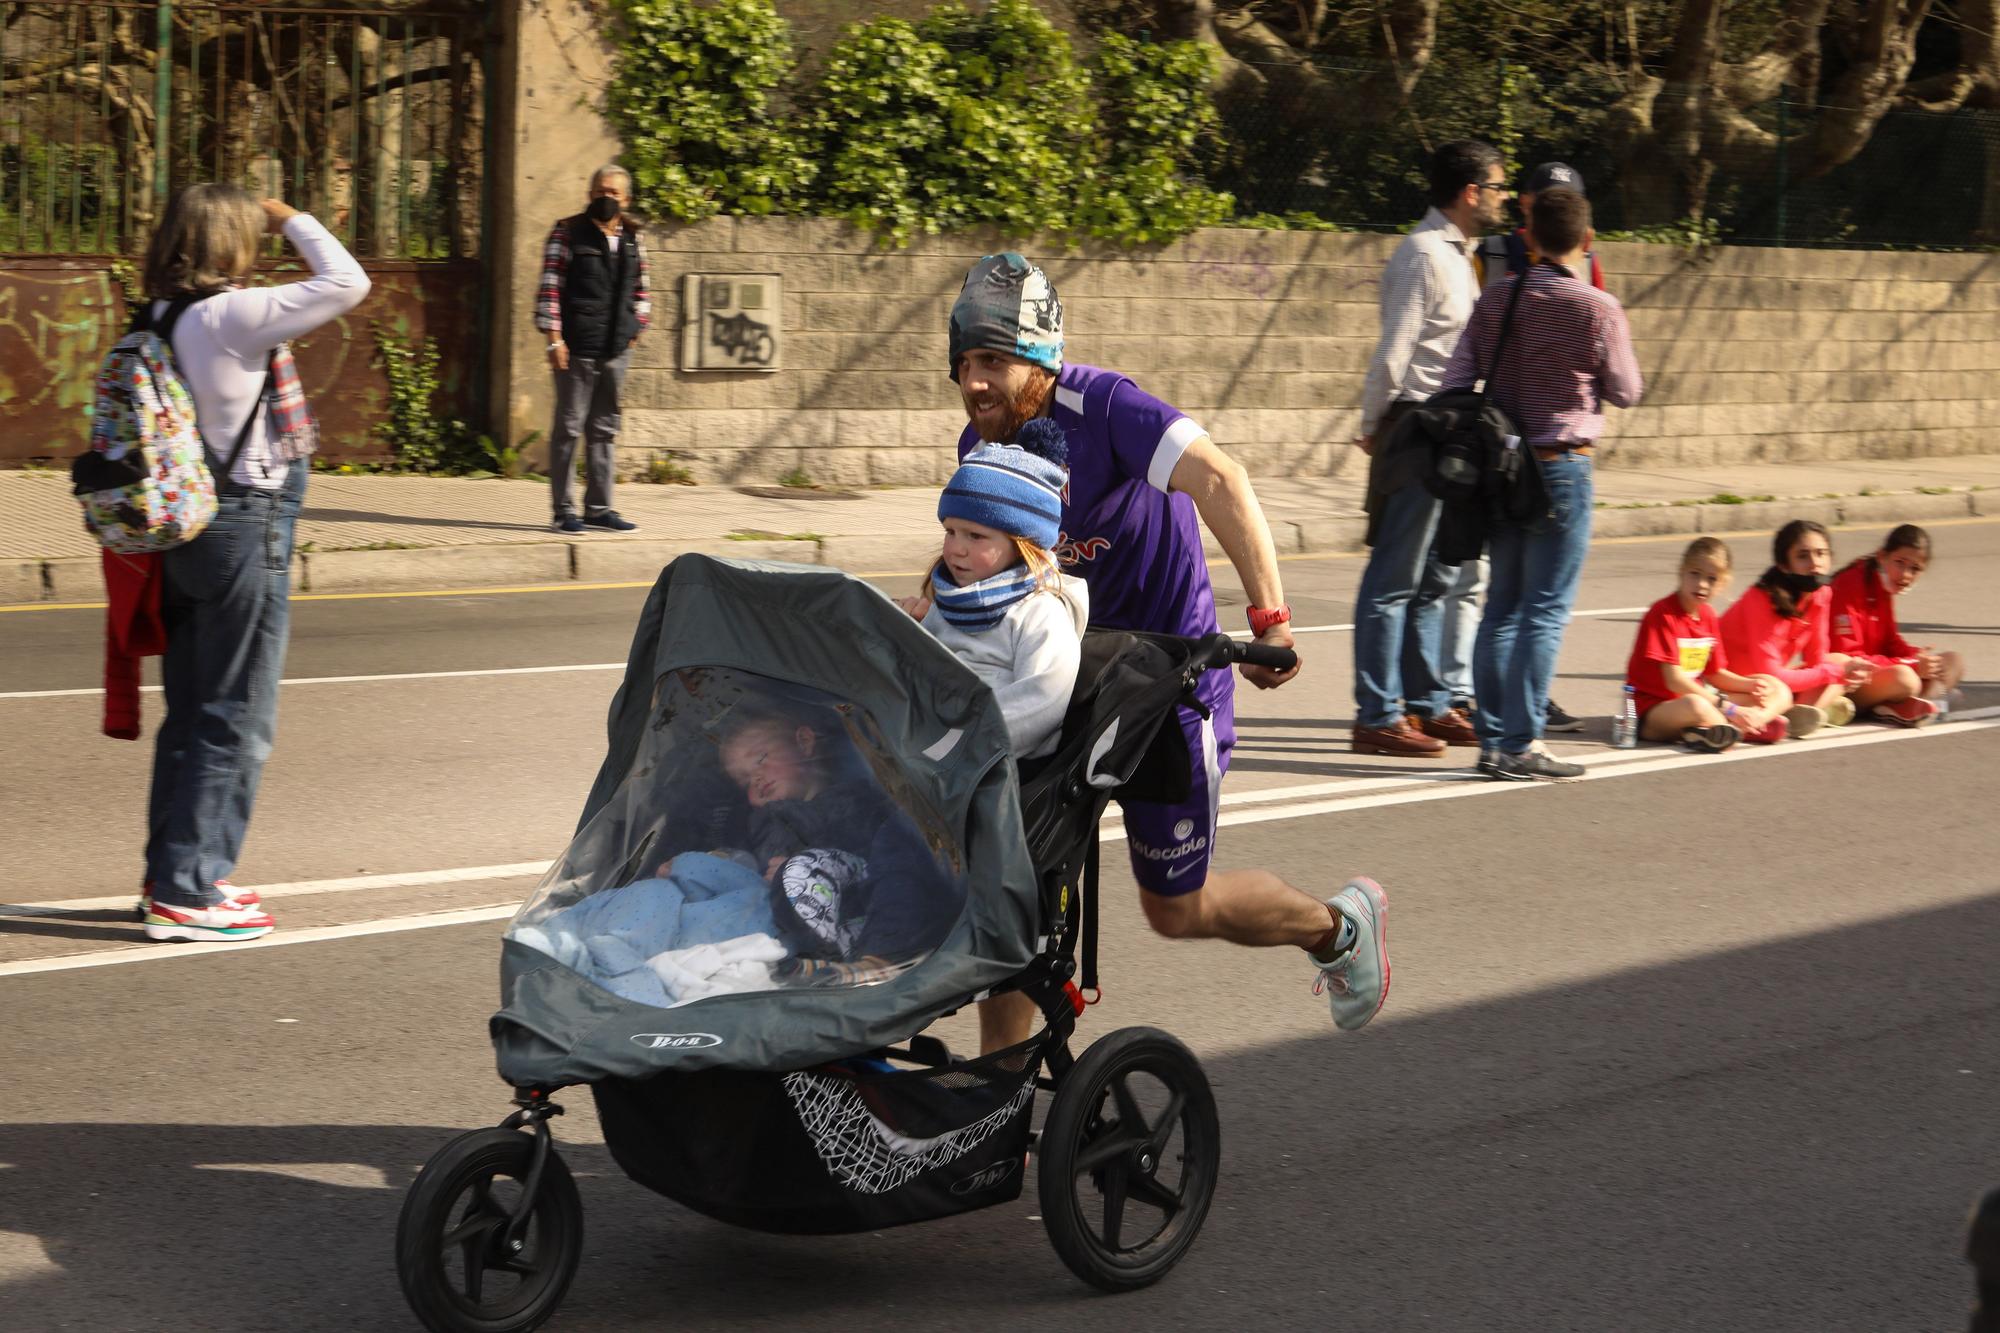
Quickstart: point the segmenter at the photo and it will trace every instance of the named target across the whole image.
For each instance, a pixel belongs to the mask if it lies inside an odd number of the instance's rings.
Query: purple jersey
[[[1063,493],[1062,532],[1055,552],[1063,569],[1088,583],[1092,624],[1103,627],[1188,636],[1212,634],[1218,627],[1198,516],[1190,497],[1168,491],[1170,475],[1189,444],[1207,433],[1182,412],[1142,391],[1121,373],[1070,363],[1060,372],[1048,416],[1064,428],[1069,445],[1069,482]],[[1198,693],[1211,703],[1230,692],[1231,672],[1211,672]],[[969,424],[957,443],[960,458],[980,442]]]

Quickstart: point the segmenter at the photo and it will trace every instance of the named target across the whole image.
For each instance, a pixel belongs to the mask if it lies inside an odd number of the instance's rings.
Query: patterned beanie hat
[[[1058,374],[1063,366],[1062,304],[1043,270],[1015,251],[985,256],[970,269],[951,312],[949,331],[950,379],[959,381],[959,360],[967,351],[986,350],[1015,355]]]
[[[940,496],[937,515],[940,520],[955,517],[1028,540],[1043,548],[1053,547],[1059,538],[1062,509],[1062,491],[1067,481],[1067,441],[1062,427],[1044,417],[1024,424],[1014,445],[982,444],[967,454]]]

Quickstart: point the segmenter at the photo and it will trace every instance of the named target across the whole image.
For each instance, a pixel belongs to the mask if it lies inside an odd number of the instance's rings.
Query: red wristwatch
[[[1275,625],[1291,623],[1292,611],[1288,604],[1281,604],[1276,607],[1268,609],[1251,606],[1247,608],[1249,626],[1254,637],[1260,637]]]

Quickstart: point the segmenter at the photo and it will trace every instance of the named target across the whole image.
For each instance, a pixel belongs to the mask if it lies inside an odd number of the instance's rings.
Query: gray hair
[[[594,188],[608,177],[615,176],[621,178],[629,191],[633,183],[631,172],[616,163],[607,163],[594,170],[589,179],[589,188]]]

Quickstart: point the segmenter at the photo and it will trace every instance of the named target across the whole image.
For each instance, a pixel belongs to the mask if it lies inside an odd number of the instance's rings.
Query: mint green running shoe
[[[1343,1030],[1356,1030],[1368,1024],[1383,1006],[1390,988],[1391,971],[1386,942],[1386,892],[1370,878],[1356,877],[1327,903],[1356,927],[1356,938],[1350,947],[1330,962],[1316,962],[1321,973],[1314,983],[1314,994],[1326,993],[1335,1024]]]

